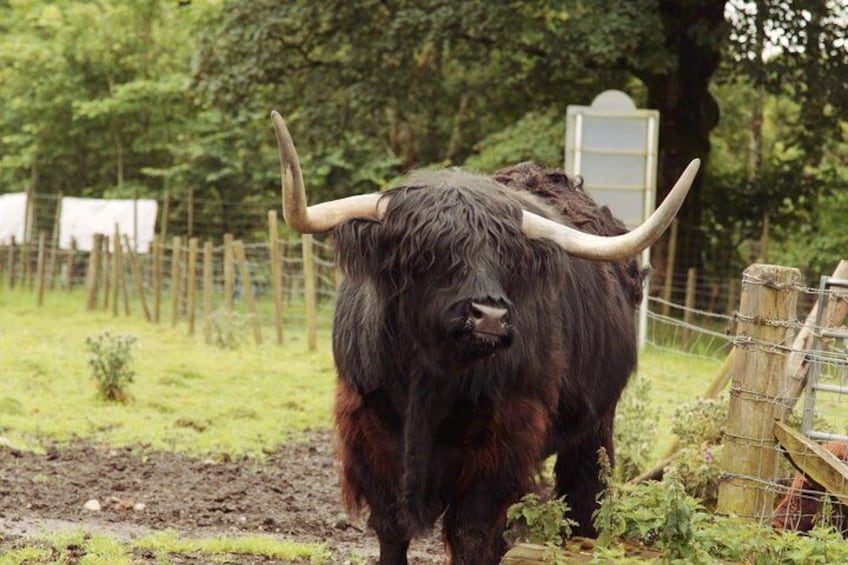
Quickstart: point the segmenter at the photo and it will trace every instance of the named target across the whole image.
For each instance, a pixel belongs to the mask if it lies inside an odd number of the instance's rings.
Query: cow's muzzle
[[[507,347],[513,342],[514,331],[508,307],[499,301],[481,300],[470,300],[461,305],[463,313],[463,323],[454,334],[454,338],[458,340],[462,348],[471,356],[478,357],[490,355],[499,349]]]

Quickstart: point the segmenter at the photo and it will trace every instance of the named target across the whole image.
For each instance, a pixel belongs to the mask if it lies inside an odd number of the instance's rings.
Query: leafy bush
[[[475,148],[478,153],[469,157],[462,166],[466,168],[486,173],[492,173],[501,168],[525,161],[533,161],[543,166],[552,167],[562,167],[564,159],[564,146],[565,126],[563,117],[555,108],[542,112],[529,112],[514,124],[483,139]]]
[[[87,338],[86,343],[90,353],[89,364],[92,369],[92,376],[97,383],[99,395],[102,399],[109,401],[126,402],[131,398],[126,387],[134,381],[135,373],[131,366],[132,362],[131,347],[138,340],[130,335],[114,335],[107,331]]]
[[[531,493],[522,497],[520,501],[512,505],[507,512],[508,525],[505,537],[511,544],[518,541],[559,547],[572,535],[572,529],[577,523],[565,516],[570,509],[564,497],[543,501],[538,494]]]

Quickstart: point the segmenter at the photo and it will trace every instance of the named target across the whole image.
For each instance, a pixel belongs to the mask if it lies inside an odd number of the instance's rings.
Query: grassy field
[[[310,354],[301,335],[290,335],[286,346],[245,344],[233,351],[206,344],[202,336],[187,337],[184,325],[149,324],[137,316],[116,318],[105,312],[85,312],[83,295],[51,294],[48,307],[37,308],[30,292],[0,292],[0,432],[18,448],[37,449],[44,439],[65,441],[78,435],[115,445],[146,444],[152,448],[198,453],[258,454],[266,447],[284,441],[306,428],[329,426],[333,384],[333,365],[328,346]],[[135,336],[137,341],[132,350],[135,381],[128,387],[133,399],[128,406],[100,401],[88,362],[90,355],[84,339],[104,331]],[[319,334],[321,345],[329,344],[329,332]]]
[[[288,327],[286,345],[244,343],[233,351],[205,343],[201,332],[188,338],[184,322],[173,329],[169,321],[150,325],[138,315],[113,317],[110,312],[86,312],[82,293],[50,293],[45,307],[37,307],[33,292],[3,289],[0,293],[0,436],[3,442],[23,450],[41,450],[48,442],[86,438],[112,445],[144,445],[150,449],[182,452],[205,457],[247,455],[259,456],[281,443],[297,439],[299,431],[330,426],[334,381],[327,313],[320,326],[317,352],[308,353],[304,328]],[[706,391],[721,362],[648,348],[640,358],[639,373],[651,381],[650,401],[660,422],[654,444],[657,459],[673,440],[668,425],[676,407]],[[86,338],[106,331],[137,337],[133,352],[134,381],[130,386],[131,402],[126,405],[106,402],[98,398],[96,384],[91,375]],[[297,554],[321,562],[326,556],[325,548],[279,542],[262,536],[236,544],[228,539],[180,540],[166,534],[133,542],[163,553],[190,551],[210,554],[244,552],[259,555]],[[128,543],[95,537],[85,540],[92,562],[121,563],[129,549]],[[47,538],[0,559],[0,564],[26,562],[26,555],[41,555],[64,545],[66,539]],[[244,327],[245,338],[250,336],[250,328]]]

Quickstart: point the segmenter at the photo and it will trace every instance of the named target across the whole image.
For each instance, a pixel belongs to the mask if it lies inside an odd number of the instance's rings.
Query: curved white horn
[[[562,247],[565,251],[574,256],[592,260],[607,261],[614,261],[631,257],[654,243],[671,223],[682,204],[694,180],[700,165],[700,159],[694,159],[686,168],[663,202],[645,222],[630,232],[616,236],[600,236],[586,233],[527,211],[523,212],[522,228],[525,234],[532,238],[550,239]]]
[[[272,110],[271,117],[278,144],[282,184],[282,193],[284,218],[288,226],[300,233],[318,233],[330,231],[337,225],[351,218],[361,218],[382,219],[387,202],[379,193],[352,196],[307,207],[305,187],[297,154],[294,144],[284,121],[278,112]]]

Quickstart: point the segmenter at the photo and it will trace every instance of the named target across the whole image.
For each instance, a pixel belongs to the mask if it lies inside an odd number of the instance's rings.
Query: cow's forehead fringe
[[[459,169],[449,169],[436,171],[415,171],[400,185],[394,188],[390,193],[414,193],[417,189],[434,190],[437,194],[442,191],[453,190],[464,192],[473,197],[477,204],[485,206],[490,205],[496,208],[504,206],[527,210],[554,219],[561,219],[555,208],[543,198],[539,198],[531,189],[514,186],[508,186],[495,177],[470,172]]]

